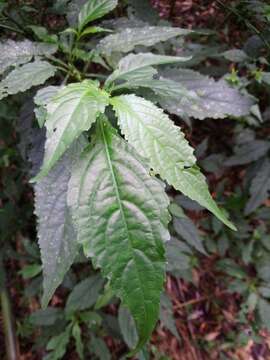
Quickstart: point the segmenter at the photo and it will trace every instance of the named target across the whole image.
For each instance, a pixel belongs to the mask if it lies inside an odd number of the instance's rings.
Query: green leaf
[[[99,52],[110,55],[113,52],[121,52],[126,53],[132,51],[136,46],[140,45],[147,46],[151,46],[157,43],[168,40],[174,37],[187,35],[195,31],[185,29],[161,26],[146,26],[148,27],[132,28],[127,28],[118,33],[113,34],[108,36],[101,40],[98,46]]]
[[[231,49],[226,51],[221,54],[226,59],[233,62],[244,62],[248,60],[249,60],[249,58],[248,56],[243,50],[239,49]]]
[[[112,32],[112,30],[97,26],[90,26],[83,30],[84,31],[80,34],[80,38],[82,38],[82,37],[87,35],[94,34],[102,32]]]
[[[163,293],[161,297],[160,317],[161,322],[162,322],[167,329],[180,341],[180,337],[177,330],[174,317],[173,309],[173,305],[170,298],[166,295],[168,294]]]
[[[43,268],[43,282],[44,292],[41,305],[46,306],[55,290],[61,283],[66,273],[72,264],[77,252],[76,234],[67,204],[67,192],[68,184],[71,174],[71,168],[72,164],[83,149],[85,142],[82,140],[74,144],[70,149],[58,163],[55,168],[51,170],[47,176],[35,185],[35,213],[38,219],[38,240],[40,248]]]
[[[81,329],[78,323],[77,322],[73,325],[72,330],[72,335],[75,341],[76,351],[79,356],[80,359],[83,360],[84,358],[84,348],[82,340],[81,331]]]
[[[204,119],[208,117],[213,118],[224,118],[228,116],[234,116],[238,117],[246,115],[250,112],[250,109],[254,102],[252,98],[247,96],[243,96],[238,90],[231,87],[223,80],[216,81],[210,77],[202,75],[199,73],[192,70],[176,68],[163,71],[162,75],[175,83],[175,89],[178,83],[179,88],[184,87],[187,91],[186,96],[179,97],[177,94],[171,98],[168,98],[165,92],[165,97],[160,97],[160,102],[163,107],[170,112],[182,116],[185,114],[192,117],[200,119]]]
[[[131,349],[135,347],[138,342],[138,335],[136,329],[135,323],[130,313],[126,307],[120,306],[118,312],[118,320],[121,332],[123,336],[125,342],[128,346]]]
[[[186,217],[182,218],[175,218],[173,222],[173,224],[174,228],[178,235],[180,235],[189,245],[193,247],[198,251],[206,255],[206,252],[204,248],[203,241],[200,235],[198,230],[190,218]]]
[[[133,149],[117,135],[108,123],[100,120],[98,126],[98,134],[92,149],[87,152],[73,168],[69,189],[68,199],[78,231],[78,241],[83,244],[86,256],[90,256],[95,267],[100,267],[104,276],[110,279],[110,284],[116,295],[121,298],[123,305],[128,307],[136,323],[139,337],[138,349],[146,342],[154,327],[158,317],[160,294],[162,290],[165,272],[165,264],[163,242],[170,238],[166,227],[170,217],[167,210],[168,199],[160,182],[149,175],[149,167],[143,164],[143,159],[135,153]]]
[[[235,166],[247,164],[257,160],[265,156],[269,150],[270,148],[270,142],[265,140],[250,140],[252,141],[243,142],[245,143],[236,146],[234,150],[235,154],[230,157],[225,163],[226,166]]]
[[[153,79],[153,75],[157,74],[157,70],[153,74],[149,74],[149,76],[145,76],[145,74],[141,73],[140,76],[131,79],[121,85],[123,87],[132,89],[141,87],[151,89],[155,93],[156,97],[156,101],[158,101],[162,104],[166,107],[166,104],[164,105],[164,98],[166,98],[166,101],[170,101],[176,103],[180,106],[181,102],[189,101],[190,103],[195,104],[198,102],[198,95],[195,93],[188,90],[183,86],[181,84],[171,80],[160,77],[159,79]],[[148,67],[141,70],[153,69],[154,68]]]
[[[62,359],[64,355],[66,352],[70,337],[71,333],[71,325],[72,327],[71,323],[70,325],[66,327],[65,331],[59,334],[60,335],[53,336],[50,340],[47,345],[46,350],[51,350],[51,351],[45,358],[44,356],[44,360],[55,360]]]
[[[36,117],[40,127],[44,127],[43,126],[47,118],[47,112],[46,107],[53,97],[56,95],[60,88],[59,86],[48,86],[37,91],[37,92],[34,98],[34,102],[37,106],[34,110]]]
[[[102,278],[98,275],[94,275],[83,280],[76,285],[73,289],[68,298],[67,303],[65,309],[66,313],[71,313],[75,311],[87,309],[94,305],[98,298],[101,290],[103,286],[103,282]]]
[[[108,281],[104,288],[104,292],[99,296],[95,304],[95,309],[98,310],[105,306],[109,304],[109,303],[112,299],[114,296],[114,294],[112,288],[111,289],[110,285]]]
[[[53,45],[40,43],[35,43],[28,40],[19,41],[17,42],[12,40],[8,40],[8,41],[0,43],[0,75],[11,66],[17,66],[29,62],[33,56],[42,55],[50,55],[54,53],[57,49],[57,47]]]
[[[30,28],[37,37],[40,40],[45,42],[46,43],[50,43],[54,44],[57,43],[58,40],[57,35],[52,34],[52,35],[49,34],[47,29],[45,27],[41,26],[33,25],[29,25],[28,28]]]
[[[2,91],[6,94],[3,96],[7,96],[11,94],[16,94],[19,92],[23,92],[29,89],[33,86],[36,86],[44,83],[50,77],[54,76],[56,69],[53,65],[45,61],[37,60],[31,63],[25,64],[11,71],[0,83],[0,91],[1,93]]]
[[[246,202],[245,210],[245,214],[248,215],[250,214],[258,208],[268,197],[268,193],[270,190],[270,162],[268,158],[266,158],[262,163],[251,183],[251,185],[249,191],[251,196],[247,203]]]
[[[188,143],[180,129],[176,127],[166,114],[161,109],[157,107],[149,101],[134,95],[123,95],[121,96],[112,98],[111,102],[118,117],[118,122],[124,135],[127,139],[143,157],[150,159],[151,165],[156,172],[166,179],[166,172],[172,172],[171,168],[177,164],[180,170],[187,166],[195,165],[196,159],[193,154],[194,150]],[[176,163],[172,165],[172,157]]]
[[[111,355],[109,350],[104,340],[101,338],[96,337],[94,334],[91,334],[91,339],[90,348],[91,352],[95,354],[100,360],[109,360],[111,359]]]
[[[139,54],[130,54],[120,60],[117,68],[106,81],[105,85],[107,85],[118,79],[129,81],[136,77],[140,74],[141,70],[147,67],[152,66],[172,63],[183,62],[189,60],[190,58],[170,56],[161,55],[157,55],[152,53],[143,53]]]
[[[240,279],[244,279],[247,277],[247,273],[237,264],[236,264],[234,260],[227,258],[226,258],[218,261],[217,266],[218,270],[222,271],[231,276]]]
[[[190,257],[192,253],[192,251],[189,247],[188,245],[174,237],[172,237],[169,242],[166,243],[166,253],[167,265],[166,269],[167,271],[172,273],[173,274],[177,273],[177,276],[179,276],[179,272],[187,270],[191,267],[191,262]]]
[[[34,277],[38,275],[42,270],[42,269],[41,265],[37,264],[30,264],[32,265],[27,265],[22,268],[23,269],[19,271],[19,274],[25,279],[29,279]]]
[[[196,201],[210,211],[228,226],[233,229],[236,229],[228,220],[225,214],[216,204],[209,193],[207,184],[205,178],[195,164],[196,160],[193,154],[193,150],[185,139],[183,133],[177,128],[163,111],[150,102],[134,95],[124,95],[112,98],[111,102],[117,115],[119,124],[122,131],[126,138],[142,156],[149,159],[152,169],[177,190],[179,190],[185,195]]]
[[[129,5],[132,9],[132,19],[139,19],[146,22],[147,23],[157,23],[160,19],[158,12],[158,10],[154,8],[150,0],[127,0],[127,1]]]
[[[45,155],[43,165],[40,173],[31,181],[37,181],[47,175],[50,170],[62,156],[67,149],[82,132],[88,130],[95,121],[98,114],[104,112],[105,108],[108,103],[108,94],[104,91],[99,89],[96,83],[92,81],[86,80],[81,83],[70,84],[58,92],[58,93],[47,106],[48,116],[45,125],[47,129],[47,139],[45,145]]]
[[[258,309],[260,317],[261,320],[264,326],[269,330],[270,330],[270,305],[269,301],[264,300],[266,299],[260,298],[259,301],[258,305]]]
[[[48,307],[48,308],[41,310],[43,309],[38,310],[31,314],[29,319],[32,324],[36,326],[50,326],[54,325],[57,321],[63,319],[63,312],[62,310],[58,308]]]
[[[78,16],[79,30],[80,31],[82,30],[84,26],[88,24],[90,22],[100,18],[107,14],[107,13],[111,11],[117,6],[118,0],[88,0],[83,6],[80,11]]]

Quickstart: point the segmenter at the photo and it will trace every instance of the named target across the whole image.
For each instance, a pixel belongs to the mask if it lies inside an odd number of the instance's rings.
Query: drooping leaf
[[[258,305],[258,309],[260,317],[261,320],[265,328],[267,328],[269,331],[270,329],[270,305],[269,301],[266,300],[260,297]]]
[[[141,70],[147,67],[152,66],[173,63],[182,62],[187,60],[191,58],[189,58],[172,56],[158,55],[151,53],[142,53],[138,54],[130,54],[120,60],[117,68],[106,81],[106,84],[109,84],[114,81],[118,79],[129,81],[138,76]]]
[[[227,217],[221,209],[219,209],[209,193],[205,177],[201,173],[195,164],[196,160],[193,154],[193,150],[185,139],[183,133],[177,128],[163,111],[150,102],[134,95],[122,95],[111,99],[111,102],[117,115],[119,124],[122,131],[126,138],[142,156],[148,159],[153,170],[176,189],[181,191],[185,195],[198,202],[214,214],[227,225],[234,229],[234,226],[228,221]]]
[[[51,351],[44,358],[44,360],[57,360],[62,359],[66,352],[69,341],[71,334],[71,330],[72,324],[70,323],[65,329],[63,332],[58,335],[53,336],[49,341],[45,349]]]
[[[118,0],[88,0],[82,7],[80,11],[78,16],[79,30],[82,30],[84,26],[88,24],[89,22],[93,21],[102,17],[106,14],[111,11],[117,6]]]
[[[163,293],[161,297],[160,317],[160,319],[164,326],[180,341],[180,337],[177,330],[174,317],[173,310],[173,306],[170,298],[164,293]]]
[[[180,235],[189,245],[193,247],[198,251],[204,254],[206,254],[203,243],[202,239],[198,231],[198,230],[192,221],[187,217],[184,217],[180,218],[176,218],[174,219],[173,224],[174,228],[178,235]]]
[[[127,28],[118,33],[110,35],[101,40],[98,46],[99,52],[110,55],[113,52],[121,52],[126,53],[132,51],[136,46],[140,45],[147,46],[151,46],[159,42],[165,41],[173,37],[187,35],[194,32],[191,30],[178,28],[157,26],[146,26],[148,27],[132,28]]]
[[[11,71],[0,83],[0,88],[2,88],[5,96],[12,94],[16,94],[19,92],[23,92],[29,89],[33,86],[36,86],[44,83],[50,77],[54,76],[56,69],[53,65],[45,61],[37,60],[31,63],[25,64]]]
[[[40,309],[36,311],[31,314],[29,319],[32,324],[36,326],[49,326],[53,325],[59,320],[63,319],[63,317],[64,313],[63,313],[62,309],[57,308],[53,307],[48,307],[45,309]]]
[[[71,174],[71,165],[83,148],[86,143],[82,140],[75,143],[58,163],[49,173],[47,177],[35,184],[35,213],[38,219],[38,239],[41,255],[43,270],[43,282],[44,292],[42,300],[43,307],[47,305],[56,288],[60,285],[66,273],[72,264],[77,252],[76,232],[73,226],[70,212],[67,206],[67,192],[68,184]]]
[[[108,102],[108,94],[104,91],[99,89],[96,83],[88,80],[86,80],[81,83],[70,84],[58,92],[57,96],[52,99],[47,106],[48,116],[47,120],[45,123],[47,130],[47,138],[45,146],[45,155],[43,165],[41,170],[37,177],[32,180],[36,181],[47,175],[50,170],[76,138],[84,131],[88,130],[95,121],[98,114],[103,112]]]
[[[166,97],[161,97],[160,102],[163,107],[170,112],[180,116],[187,115],[201,120],[208,117],[213,118],[224,118],[229,115],[237,117],[247,115],[254,102],[251,97],[243,96],[238,90],[231,87],[223,80],[216,81],[211,78],[189,69],[182,69],[178,68],[163,71],[162,74],[165,78],[172,80],[188,90],[187,96],[181,97],[174,97],[170,98]]]
[[[251,196],[246,205],[245,210],[245,214],[248,215],[258,208],[268,197],[268,194],[270,190],[270,161],[266,158],[262,163],[260,168],[251,183],[250,189],[249,191]]]
[[[103,285],[103,281],[100,275],[95,275],[85,279],[80,282],[74,287],[67,300],[65,311],[69,313],[80,310],[84,310],[94,305],[98,297]]]
[[[95,354],[100,360],[110,360],[111,358],[111,354],[107,346],[105,341],[100,337],[97,337],[93,334],[91,334],[91,339],[90,348],[91,352]]]
[[[5,42],[0,42],[0,75],[11,66],[17,66],[29,62],[33,56],[42,55],[50,55],[54,53],[57,49],[55,45],[40,43],[35,43],[28,40],[18,41],[18,42],[9,39]]]
[[[159,308],[159,297],[163,286],[165,267],[163,242],[170,238],[166,227],[169,220],[169,215],[167,211],[168,199],[159,181],[149,175],[149,168],[143,164],[143,159],[125,142],[112,130],[108,123],[100,120],[98,126],[97,137],[92,149],[85,153],[72,170],[72,177],[69,185],[68,200],[78,232],[78,241],[83,244],[85,254],[91,257],[95,267],[101,268],[102,274],[110,279],[110,284],[116,295],[121,298],[123,305],[128,307],[136,323],[139,337],[138,349],[146,342],[157,320]]]
[[[261,158],[266,155],[270,148],[270,142],[265,140],[251,140],[239,145],[235,147],[234,155],[231,156],[225,163],[226,166],[235,166],[247,164],[257,160]]]
[[[136,329],[135,323],[130,313],[126,307],[120,306],[118,312],[118,320],[121,332],[123,336],[125,342],[128,346],[131,349],[135,347],[138,342],[138,335]]]
[[[168,263],[167,264],[166,270],[171,273],[176,275],[179,276],[179,272],[184,271],[190,268],[191,264],[190,257],[192,253],[191,249],[185,243],[181,241],[176,238],[172,237],[169,242],[166,243],[166,258]]]

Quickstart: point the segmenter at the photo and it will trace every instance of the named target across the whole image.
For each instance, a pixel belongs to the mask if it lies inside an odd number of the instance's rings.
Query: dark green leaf
[[[94,305],[98,298],[100,292],[103,286],[103,282],[102,278],[98,275],[93,276],[89,277],[82,281],[77,284],[69,295],[65,309],[66,313],[71,313],[75,311],[87,309]]]
[[[82,138],[70,149],[56,166],[46,177],[35,185],[35,212],[38,218],[38,237],[43,267],[44,285],[44,293],[42,301],[43,305],[47,305],[56,288],[59,286],[72,263],[77,253],[76,233],[73,226],[69,210],[67,206],[67,192],[68,184],[71,174],[71,168],[72,164],[83,149],[85,143]]]
[[[143,160],[120,137],[115,134],[108,124],[99,121],[98,134],[93,148],[84,155],[74,168],[72,177],[70,182],[68,199],[78,231],[78,241],[84,245],[85,254],[91,257],[95,267],[100,267],[104,276],[110,278],[110,284],[116,295],[120,297],[124,305],[128,307],[136,323],[139,336],[139,348],[146,342],[154,327],[157,320],[159,308],[159,299],[164,280],[165,264],[163,242],[169,239],[169,235],[166,227],[169,220],[169,215],[167,211],[168,201],[161,183],[149,175],[149,167],[143,166]]]

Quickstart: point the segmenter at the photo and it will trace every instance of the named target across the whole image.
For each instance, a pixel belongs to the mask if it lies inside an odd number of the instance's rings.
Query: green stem
[[[5,285],[4,279],[5,273],[3,265],[0,258],[0,269],[2,278],[0,282],[0,298],[2,314],[3,322],[3,328],[5,339],[6,352],[6,356],[7,360],[17,360],[20,358],[18,342],[16,337],[12,313],[8,291]]]

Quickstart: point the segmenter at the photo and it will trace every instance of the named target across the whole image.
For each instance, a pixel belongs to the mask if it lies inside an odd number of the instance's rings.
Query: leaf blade
[[[0,82],[0,88],[1,93],[3,90],[5,96],[16,94],[19,92],[23,92],[29,89],[34,86],[42,84],[48,79],[54,75],[56,71],[55,67],[49,63],[45,61],[37,60],[31,63],[25,64],[13,70]]]
[[[162,72],[163,77],[160,81],[171,81],[171,87],[177,89],[177,85],[186,89],[186,96],[180,97],[176,92],[174,97],[168,98],[161,96],[160,100],[161,106],[170,112],[180,116],[186,115],[202,120],[208,117],[213,118],[224,118],[228,116],[234,116],[238,117],[246,115],[250,112],[251,107],[254,102],[252,98],[241,94],[237,89],[230,87],[223,79],[216,81],[212,78],[203,75],[195,71],[188,69],[172,68]]]
[[[120,297],[124,305],[128,306],[135,320],[140,338],[138,346],[142,346],[148,338],[158,317],[159,307],[159,297],[162,290],[165,269],[163,241],[170,239],[166,228],[169,218],[167,210],[168,200],[160,183],[148,174],[149,170],[143,164],[140,157],[119,137],[113,133],[108,124],[101,126],[98,137],[94,146],[75,166],[70,183],[68,201],[71,208],[78,231],[78,241],[83,244],[86,255],[91,256],[95,267],[100,267],[103,275],[110,278],[110,284],[115,293]],[[89,227],[87,224],[95,224]]]
[[[28,40],[18,41],[10,40],[0,43],[0,74],[7,70],[10,66],[16,66],[24,64],[31,60],[33,56],[42,55],[51,55],[57,50],[56,46],[49,44],[38,43],[32,42]]]
[[[194,32],[194,31],[186,29],[177,28],[160,26],[145,26],[147,27],[133,28],[127,28],[121,32],[110,35],[101,40],[98,46],[99,51],[104,54],[110,54],[113,52],[122,52],[126,53],[131,51],[138,45],[151,46],[159,42],[165,41],[173,37],[187,35]]]
[[[64,276],[72,264],[77,252],[76,232],[72,223],[70,211],[67,206],[67,194],[68,184],[71,174],[71,165],[86,143],[82,140],[73,145],[57,165],[47,176],[35,185],[35,213],[38,219],[38,241],[41,253],[44,280],[43,283],[44,293],[42,299],[42,306],[46,307],[55,290],[61,283]]]
[[[82,30],[84,26],[88,24],[90,22],[102,17],[112,10],[117,6],[118,0],[88,0],[88,2],[83,5],[80,11],[78,16],[79,30]]]
[[[185,58],[185,57],[168,56],[164,55],[158,55],[151,53],[141,53],[139,54],[130,54],[121,59],[116,70],[110,75],[105,84],[107,85],[114,81],[118,79],[122,79],[126,80],[130,78],[131,75],[138,72],[142,69],[146,67],[165,64],[181,62],[186,61],[190,59],[190,57]]]
[[[31,182],[37,181],[48,174],[49,170],[53,167],[73,141],[84,131],[88,130],[95,121],[98,114],[104,111],[108,101],[108,94],[98,88],[96,84],[93,82],[85,80],[81,83],[70,84],[63,89],[61,89],[56,97],[47,105],[48,117],[45,123],[47,130],[47,139],[45,145],[45,154],[43,166],[40,172]]]
[[[160,109],[150,102],[134,95],[123,95],[112,98],[111,102],[117,115],[120,128],[126,138],[139,153],[150,161],[151,168],[176,189],[205,207],[215,215],[230,228],[235,229],[234,225],[230,222],[222,211],[218,207],[210,195],[205,178],[200,172],[196,164],[196,159],[193,154],[193,150],[185,139],[183,133],[174,125],[166,114]]]

